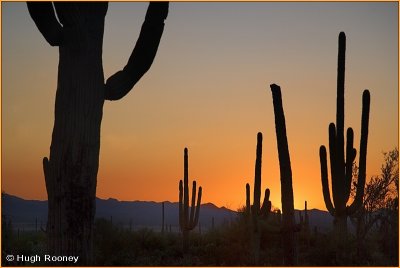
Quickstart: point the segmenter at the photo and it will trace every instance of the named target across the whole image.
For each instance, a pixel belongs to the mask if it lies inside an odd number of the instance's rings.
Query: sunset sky
[[[345,107],[345,127],[353,127],[355,134],[355,148],[359,149],[362,91],[367,88],[371,91],[370,125],[367,160],[367,179],[379,173],[383,159],[382,152],[391,150],[398,145],[398,2],[344,3],[285,3],[281,2],[249,3],[183,3],[175,2],[170,4],[169,13],[157,55],[150,70],[127,96],[119,101],[105,103],[101,134],[100,165],[98,174],[97,197],[124,200],[178,201],[178,182],[183,176],[183,147],[189,148],[189,178],[203,187],[202,203],[211,202],[234,210],[245,204],[245,185],[248,181],[253,188],[257,132],[263,132],[262,188],[270,188],[272,205],[280,208],[280,180],[272,98],[269,85],[275,83],[281,86],[292,168],[295,208],[303,208],[306,199],[310,208],[326,209],[323,200],[320,174],[319,145],[328,145],[328,124],[335,121],[336,99],[337,38],[341,30],[347,35]],[[57,80],[58,48],[52,47],[46,42],[29,16],[25,3],[2,2],[2,191],[28,199],[47,199],[42,166],[42,157],[48,156],[54,120],[54,104]],[[136,42],[148,3],[110,3],[105,24],[103,59],[105,78],[123,68]]]

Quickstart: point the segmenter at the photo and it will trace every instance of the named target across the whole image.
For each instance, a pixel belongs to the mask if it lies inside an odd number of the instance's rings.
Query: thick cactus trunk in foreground
[[[330,154],[332,195],[333,203],[332,203],[329,189],[327,165],[327,155],[325,146],[320,146],[321,180],[324,199],[327,209],[334,218],[334,226],[337,236],[344,241],[347,234],[347,217],[353,214],[361,207],[363,200],[365,183],[367,146],[370,103],[370,94],[368,90],[364,90],[362,100],[361,136],[360,141],[359,164],[359,171],[355,198],[351,206],[346,206],[349,200],[353,173],[353,165],[356,155],[356,150],[353,146],[354,135],[352,128],[348,128],[346,137],[347,139],[346,149],[344,142],[344,88],[345,66],[346,36],[342,31],[339,35],[339,40],[337,78],[337,101],[336,124],[332,123],[329,126],[329,150]]]
[[[292,175],[289,151],[286,131],[285,118],[282,103],[281,91],[279,86],[275,84],[270,85],[272,93],[275,119],[275,124],[280,170],[281,190],[282,212],[282,222],[283,226],[282,230],[283,234],[284,262],[284,266],[290,266],[297,265],[297,255],[296,246],[295,227],[294,202],[292,182]]]
[[[28,9],[31,16],[39,30],[50,45],[59,47],[59,63],[54,125],[50,150],[50,157],[42,159],[48,198],[48,222],[47,226],[48,242],[48,253],[57,256],[78,256],[80,265],[93,265],[93,226],[95,211],[95,203],[100,144],[100,130],[104,100],[115,100],[121,98],[128,92],[150,67],[155,56],[164,27],[164,21],[168,12],[168,3],[150,4],[137,44],[125,68],[111,77],[104,83],[102,60],[102,48],[105,17],[109,3],[61,2],[54,3],[54,10],[51,2],[28,2]],[[55,11],[61,23],[56,20]],[[54,263],[54,265],[63,265],[63,263]]]

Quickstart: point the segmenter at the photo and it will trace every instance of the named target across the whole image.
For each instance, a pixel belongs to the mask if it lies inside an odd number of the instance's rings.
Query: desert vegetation
[[[196,230],[190,231],[190,253],[184,253],[182,246],[182,232],[171,232],[164,230],[164,233],[145,228],[130,230],[112,223],[110,219],[96,219],[94,226],[94,263],[99,266],[254,266],[252,240],[248,227],[248,220],[245,209],[238,211],[238,217],[234,220],[214,227],[200,233]],[[332,242],[336,235],[334,231],[325,233],[320,231],[311,230],[308,234],[304,228],[297,234],[297,253],[298,265],[305,266],[397,266],[398,262],[398,240],[390,228],[395,226],[398,218],[388,216],[387,220],[378,220],[363,238],[362,257],[359,257],[357,232],[348,232],[349,251],[346,259],[336,259],[336,247]],[[259,221],[260,238],[259,257],[258,261],[260,266],[283,266],[283,246],[282,225],[278,211],[271,211],[269,217]],[[12,222],[3,225],[2,239],[3,247],[3,265],[6,251],[27,255],[44,254],[46,247],[46,234],[42,231],[27,231],[18,233],[12,226]],[[21,263],[13,262],[6,265],[15,265],[40,266],[48,264],[44,263]],[[395,208],[388,209],[381,213],[394,216],[399,211]]]

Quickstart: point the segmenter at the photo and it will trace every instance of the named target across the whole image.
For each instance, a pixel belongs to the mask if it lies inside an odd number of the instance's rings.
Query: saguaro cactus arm
[[[196,190],[197,192],[196,186],[196,182],[194,179],[192,187],[192,198],[191,202],[190,217],[190,223],[192,223],[194,219],[195,213],[196,196]]]
[[[245,215],[248,216],[253,213],[256,213],[256,215],[259,215],[263,217],[268,217],[270,212],[271,212],[272,203],[271,202],[269,199],[270,195],[270,189],[268,188],[266,188],[263,202],[259,211],[255,211],[254,206],[255,205],[251,206],[250,201],[250,186],[247,182],[246,185],[246,200]]]
[[[261,216],[266,217],[268,217],[271,210],[272,205],[270,199],[269,201],[270,194],[270,190],[267,188],[265,191],[264,200],[261,208],[260,211]]]
[[[53,6],[51,2],[27,2],[28,12],[29,10],[30,15],[41,33],[48,43],[52,46],[56,46],[60,45],[62,38],[62,27],[57,20],[54,11]]]
[[[327,209],[332,216],[336,215],[335,214],[335,210],[331,201],[329,187],[328,178],[327,163],[327,159],[326,150],[325,146],[321,146],[320,149],[320,154],[321,174],[321,178],[323,194],[325,204]]]
[[[354,142],[354,135],[353,130],[350,126],[347,130],[346,137],[347,144],[346,145],[346,160],[345,165],[344,188],[345,190],[343,199],[344,199],[346,203],[350,196],[351,185],[353,174],[353,166],[354,160],[356,156],[357,151],[356,150],[353,146]]]
[[[368,133],[369,123],[370,101],[370,94],[368,90],[364,90],[362,100],[362,109],[361,132],[360,146],[359,161],[359,171],[358,176],[356,196],[353,202],[347,209],[347,214],[353,214],[361,205],[363,200],[365,183],[366,171],[366,159],[367,151]]]
[[[125,67],[113,75],[106,81],[105,90],[105,100],[118,100],[125,96],[148,70],[152,64],[156,54],[164,28],[164,21],[168,14],[168,10],[169,2],[150,2],[144,22],[142,26],[140,34],[134,49]]]
[[[246,206],[245,211],[246,215],[249,215],[251,210],[250,199],[250,187],[249,183],[246,183]]]
[[[182,230],[183,225],[184,227],[184,223],[183,206],[183,184],[182,180],[180,180],[179,185],[179,224]]]
[[[202,187],[199,187],[199,189],[198,193],[196,209],[194,221],[193,220],[192,227],[193,225],[192,229],[198,224],[200,211],[201,203],[202,191]]]

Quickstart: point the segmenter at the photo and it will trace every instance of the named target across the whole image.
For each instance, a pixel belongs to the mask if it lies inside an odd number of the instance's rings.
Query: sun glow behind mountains
[[[359,147],[362,90],[368,88],[371,92],[371,109],[367,164],[367,177],[378,174],[383,159],[381,152],[393,149],[398,143],[398,47],[398,15],[396,3],[172,3],[160,47],[151,69],[132,91],[121,101],[104,103],[97,195],[102,198],[112,197],[122,200],[178,201],[178,181],[183,177],[183,148],[189,147],[189,180],[195,179],[203,188],[203,203],[212,202],[218,205],[236,209],[245,204],[245,183],[253,184],[257,131],[264,134],[263,151],[262,188],[271,188],[272,205],[280,208],[280,180],[271,94],[269,84],[276,83],[281,86],[293,175],[295,208],[303,208],[306,199],[310,208],[326,209],[322,197],[318,151],[321,144],[328,145],[328,123],[335,121],[337,36],[340,31],[345,31],[348,39],[346,63],[345,126],[353,127],[355,134],[355,148]],[[2,111],[3,115],[2,186],[4,191],[30,199],[47,199],[41,163],[42,157],[48,156],[53,124],[54,101],[57,78],[58,51],[46,43],[29,17],[25,3],[2,3],[3,37]],[[124,66],[136,41],[147,5],[146,3],[110,3],[105,28],[103,62],[106,78]]]

